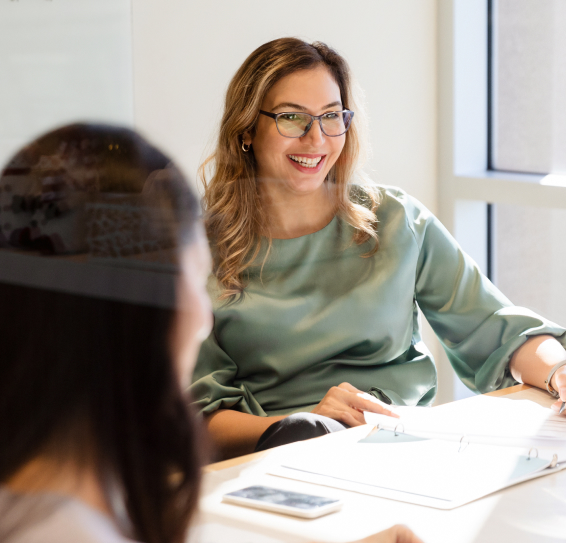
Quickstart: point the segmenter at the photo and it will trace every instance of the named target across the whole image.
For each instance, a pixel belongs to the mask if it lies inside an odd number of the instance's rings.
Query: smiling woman
[[[215,273],[223,288],[222,298],[233,300],[243,292],[245,272],[258,255],[261,240],[298,237],[319,230],[338,212],[356,227],[354,241],[360,245],[371,238],[377,241],[373,211],[378,199],[372,194],[368,194],[368,206],[350,200],[348,184],[357,173],[358,159],[365,155],[364,118],[360,115],[360,122],[350,124],[351,116],[343,110],[360,110],[361,106],[355,98],[348,65],[343,58],[325,44],[317,43],[311,45],[293,38],[283,38],[263,45],[252,54],[236,73],[229,87],[216,150],[200,169],[206,188],[204,200],[208,212],[207,229],[215,248]],[[345,130],[329,138],[323,131],[324,121],[303,124],[301,135],[289,130],[290,114],[306,114],[315,115],[338,114],[347,119]],[[286,116],[282,123],[275,117],[284,112]],[[309,167],[311,163],[320,159],[315,168]],[[208,166],[214,167],[209,180]],[[277,212],[284,207],[285,214]]]
[[[259,182],[260,195],[264,203],[269,202],[269,232],[273,238],[292,238],[318,231],[329,222],[336,212],[336,195],[320,189],[342,153],[346,140],[346,127],[343,122],[337,122],[334,118],[350,117],[350,111],[343,112],[340,89],[334,77],[326,67],[322,66],[310,70],[302,69],[280,80],[266,93],[260,112],[264,115],[259,117],[253,131],[246,131],[243,136],[244,144],[252,146],[256,163],[256,175]],[[282,213],[281,203],[292,200],[296,203],[292,206],[285,206],[293,210],[292,216],[286,211]],[[332,135],[323,128],[328,126],[339,125]],[[291,108],[300,112],[286,112]],[[269,119],[273,116],[275,123]]]
[[[389,405],[430,405],[437,391],[436,370],[432,356],[420,338],[419,307],[441,341],[458,376],[476,393],[514,385],[517,380],[558,392],[566,400],[566,353],[555,337],[564,342],[565,330],[526,309],[513,306],[484,276],[436,218],[422,204],[396,187],[360,184],[364,118],[360,105],[354,101],[352,79],[345,59],[323,43],[309,44],[295,38],[284,38],[262,45],[248,57],[229,84],[216,153],[204,164],[206,222],[215,268],[208,287],[214,303],[214,329],[200,351],[191,389],[216,444],[226,457],[312,437],[364,423],[364,410],[393,415]]]

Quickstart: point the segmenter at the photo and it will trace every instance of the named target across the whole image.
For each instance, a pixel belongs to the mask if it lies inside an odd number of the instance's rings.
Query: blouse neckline
[[[330,230],[331,226],[338,220],[338,216],[339,215],[335,214],[330,221],[323,227],[317,231],[292,238],[272,238],[272,242],[279,244],[286,242],[293,242],[298,240],[302,240],[319,235],[320,235],[327,230]]]

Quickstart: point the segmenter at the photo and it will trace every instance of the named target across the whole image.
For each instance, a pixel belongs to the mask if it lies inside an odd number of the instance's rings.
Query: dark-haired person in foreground
[[[130,130],[98,125],[71,125],[45,135],[20,151],[1,173],[0,184],[3,211],[9,207],[2,224],[0,257],[13,256],[12,264],[21,266],[17,283],[54,277],[54,270],[69,272],[52,290],[0,283],[0,329],[2,333],[2,356],[0,364],[0,540],[4,543],[121,543],[134,540],[150,543],[179,543],[184,541],[198,498],[201,461],[197,426],[189,411],[182,390],[191,373],[200,343],[211,329],[211,309],[205,286],[211,259],[199,219],[199,204],[167,157]],[[170,269],[179,263],[181,272],[177,278],[177,312],[120,300],[115,271],[143,267]],[[397,526],[365,540],[377,543],[416,543],[420,541],[406,528]],[[160,296],[158,279],[137,284],[146,300]],[[61,255],[75,255],[61,266]]]

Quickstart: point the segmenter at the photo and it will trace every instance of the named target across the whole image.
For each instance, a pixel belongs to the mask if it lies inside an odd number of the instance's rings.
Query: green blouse
[[[346,382],[383,400],[398,405],[429,405],[434,399],[438,378],[432,356],[422,341],[417,309],[421,309],[441,342],[457,375],[471,390],[482,393],[516,384],[507,367],[511,354],[531,335],[552,334],[564,343],[566,330],[525,308],[514,306],[479,270],[435,216],[419,202],[398,188],[380,186],[381,202],[377,210],[379,250],[368,259],[361,256],[373,247],[371,240],[360,246],[352,242],[353,228],[337,216],[320,231],[294,239],[274,240],[272,250],[260,276],[260,266],[252,268],[243,300],[230,304],[217,301],[219,290],[213,278],[208,285],[214,304],[214,330],[201,348],[190,389],[197,406],[207,414],[223,407],[257,415],[274,415],[311,410],[331,387]],[[362,204],[365,189],[354,185],[353,192]]]

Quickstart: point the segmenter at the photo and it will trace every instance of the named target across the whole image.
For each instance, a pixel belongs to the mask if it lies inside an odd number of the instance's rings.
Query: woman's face
[[[321,131],[319,122],[315,121],[307,134],[299,138],[289,138],[281,136],[278,132],[275,120],[264,115],[260,115],[253,136],[245,133],[244,142],[252,145],[257,164],[257,176],[264,182],[274,182],[279,184],[282,189],[295,194],[303,194],[315,191],[321,187],[329,171],[338,158],[344,146],[346,135],[335,137],[328,137]],[[289,112],[306,112],[316,116],[332,111],[339,111],[343,109],[339,87],[327,69],[323,67],[299,71],[285,77],[276,83],[267,94],[261,106],[262,110],[274,113]],[[302,158],[314,159],[316,167],[304,167],[297,161]]]
[[[211,302],[206,289],[206,285],[211,269],[211,259],[209,250],[203,230],[199,228],[194,242],[184,250],[182,258],[182,273],[178,283],[179,309],[173,332],[173,349],[180,377],[181,384],[184,388],[189,385],[196,360],[201,343],[209,334],[212,328],[212,311]]]

